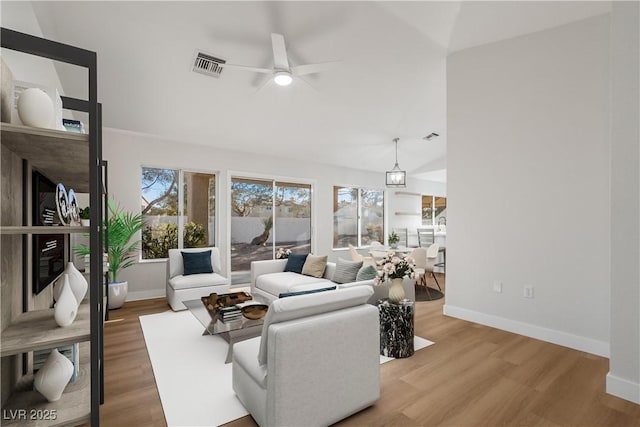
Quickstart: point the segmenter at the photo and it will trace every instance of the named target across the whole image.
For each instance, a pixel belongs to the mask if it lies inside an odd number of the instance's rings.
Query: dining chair
[[[355,262],[362,261],[364,257],[357,252],[355,248],[352,244],[349,244],[349,250],[351,257],[352,261],[357,261]]]
[[[426,282],[426,273],[430,273],[434,279],[439,290],[442,291],[436,276],[434,272],[434,267],[435,269],[440,246],[436,243],[432,243],[426,250],[426,259],[427,261],[425,271],[425,285],[428,289]]]
[[[393,232],[397,234],[399,238],[398,246],[408,247],[408,229],[406,228],[393,228],[392,231]]]
[[[435,243],[434,230],[433,228],[417,228],[418,240],[418,247],[428,247],[432,244]]]

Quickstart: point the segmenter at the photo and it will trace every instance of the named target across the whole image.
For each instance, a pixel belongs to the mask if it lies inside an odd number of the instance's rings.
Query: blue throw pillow
[[[302,270],[307,258],[308,254],[293,254],[293,253],[289,255],[284,271],[287,272],[294,272],[300,274],[302,273]]]
[[[184,268],[184,275],[198,274],[205,273],[213,273],[213,270],[211,262],[211,250],[206,251],[198,252],[180,252],[182,253]]]
[[[336,290],[336,286],[331,286],[333,287],[328,287],[324,288],[308,290],[293,292],[280,293],[278,298],[282,298],[294,296],[310,294],[333,290]]]

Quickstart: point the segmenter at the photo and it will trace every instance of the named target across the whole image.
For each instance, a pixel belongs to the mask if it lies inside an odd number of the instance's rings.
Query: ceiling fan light
[[[292,82],[292,78],[291,74],[285,71],[280,71],[275,73],[274,77],[274,81],[277,85],[282,86],[287,86],[291,84]]]

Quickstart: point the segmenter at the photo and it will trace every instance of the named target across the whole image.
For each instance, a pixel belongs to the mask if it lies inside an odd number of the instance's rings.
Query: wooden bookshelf
[[[0,234],[61,234],[84,233],[90,233],[90,227],[80,226],[0,226]]]
[[[55,321],[53,309],[32,311],[20,314],[13,322],[2,331],[2,339],[0,343],[0,356],[3,357],[35,350],[47,349],[90,340],[90,321],[89,304],[81,304],[76,318],[70,326],[60,328]]]
[[[22,158],[30,161],[32,166],[50,179],[55,183],[63,183],[67,189],[72,188],[77,192],[89,193],[89,135],[43,128],[37,128],[0,122],[0,137],[2,144]]]
[[[80,362],[78,375],[75,380],[67,385],[60,400],[53,402],[48,402],[44,396],[33,389],[33,375],[27,375],[17,384],[13,393],[3,408],[4,414],[2,425],[14,425],[39,427],[44,426],[50,427],[55,426],[75,426],[90,422],[90,401],[91,397],[90,386],[90,365],[89,354],[90,350],[89,343],[80,344]]]

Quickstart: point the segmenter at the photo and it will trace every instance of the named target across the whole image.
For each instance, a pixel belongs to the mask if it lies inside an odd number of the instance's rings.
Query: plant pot
[[[88,219],[81,219],[80,221],[82,226],[88,227],[89,225],[90,227],[90,220]]]
[[[122,307],[126,299],[128,291],[128,281],[123,281],[121,282],[110,282],[108,285],[108,310],[118,309]]]

